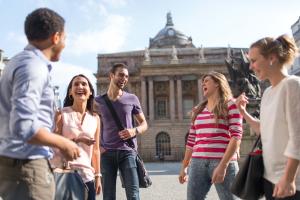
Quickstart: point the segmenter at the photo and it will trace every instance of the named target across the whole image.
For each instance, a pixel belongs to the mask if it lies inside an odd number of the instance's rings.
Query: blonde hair
[[[298,48],[293,38],[292,38],[287,35],[282,35],[275,39],[270,37],[266,37],[259,40],[253,43],[250,47],[250,48],[254,48],[255,47],[259,49],[261,54],[266,58],[270,55],[272,54],[276,55],[280,64],[287,64],[289,65],[293,63],[295,58],[298,54]]]
[[[218,118],[221,117],[227,118],[228,114],[228,108],[227,104],[229,100],[233,97],[232,94],[229,84],[226,78],[223,74],[213,71],[206,74],[202,77],[202,83],[206,77],[211,77],[215,83],[216,82],[219,86],[218,88],[219,96],[216,106],[213,108],[212,113],[214,114],[216,121],[217,124],[218,122]],[[208,101],[204,100],[195,107],[194,108],[191,113],[192,117],[193,124],[198,114],[203,111],[203,110],[206,106]]]

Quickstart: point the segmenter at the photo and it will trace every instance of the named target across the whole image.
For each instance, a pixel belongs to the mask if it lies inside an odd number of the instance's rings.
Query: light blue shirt
[[[27,45],[23,51],[12,58],[6,66],[0,79],[0,155],[20,159],[27,159],[48,158],[52,157],[52,151],[49,147],[30,144],[26,142],[35,135],[40,128],[45,128],[52,131],[54,115],[54,93],[50,83],[51,79],[50,74],[52,67],[49,61],[40,50],[31,45]]]

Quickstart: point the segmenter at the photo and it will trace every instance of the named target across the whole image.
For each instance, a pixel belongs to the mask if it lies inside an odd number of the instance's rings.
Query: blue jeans
[[[220,161],[219,159],[202,159],[192,158],[190,167],[189,172],[189,176],[187,190],[187,200],[204,200],[212,185],[211,181],[213,172],[218,165]],[[228,166],[225,177],[224,182],[219,184],[215,184],[216,189],[220,200],[234,200],[239,199],[233,195],[230,191],[230,186],[236,175],[238,171],[238,165],[237,161],[231,161]]]
[[[136,152],[132,151],[124,150],[108,150],[101,155],[101,164],[102,180],[103,200],[116,200],[116,185],[117,173],[119,169],[124,181],[127,200],[140,200],[139,193],[139,183],[137,171],[136,166]]]
[[[95,200],[96,198],[95,181],[94,183],[94,181],[90,181],[85,183],[88,188],[88,196],[87,200]]]

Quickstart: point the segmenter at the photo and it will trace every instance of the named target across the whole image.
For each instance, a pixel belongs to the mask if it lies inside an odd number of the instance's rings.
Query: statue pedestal
[[[143,63],[143,65],[151,65],[151,60],[144,60]]]
[[[173,64],[178,64],[179,63],[178,59],[172,59],[170,63]]]

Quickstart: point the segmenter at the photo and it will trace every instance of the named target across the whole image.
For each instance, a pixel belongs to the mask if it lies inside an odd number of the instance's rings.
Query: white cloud
[[[96,83],[96,79],[92,71],[83,67],[74,65],[68,63],[58,62],[59,63],[54,63],[52,64],[53,68],[51,73],[52,77],[52,82],[53,86],[59,86],[60,97],[63,102],[63,100],[66,94],[68,85],[71,80],[75,75],[82,74],[89,78],[89,79],[92,84],[95,91],[96,92],[97,92]]]
[[[114,7],[117,7],[124,6],[128,3],[127,2],[126,0],[103,0],[103,2]]]
[[[128,35],[130,27],[130,18],[118,15],[111,15],[106,18],[103,29],[89,30],[85,31],[78,34],[70,33],[65,52],[71,54],[78,55],[92,53],[96,54],[102,52],[111,52],[119,50],[124,44]]]
[[[20,44],[20,46],[25,46],[27,44],[27,40],[25,35],[23,34],[18,33],[14,32],[9,32],[7,35],[7,40],[12,42]]]
[[[80,6],[78,8],[82,13],[81,17],[82,16],[87,19],[90,20],[94,21],[96,16],[104,16],[108,15],[108,12],[105,5],[104,4],[94,0],[86,0],[85,3],[81,4],[79,4]]]

